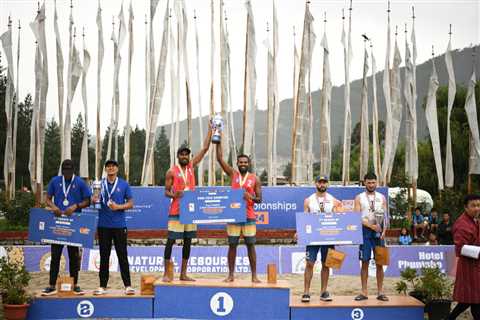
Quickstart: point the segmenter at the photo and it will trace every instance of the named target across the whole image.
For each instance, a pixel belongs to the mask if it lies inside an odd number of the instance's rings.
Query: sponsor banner
[[[296,212],[303,210],[303,203],[305,198],[315,192],[315,187],[262,187],[262,203],[253,205],[257,215],[257,228],[262,229],[295,229],[295,216]],[[134,208],[126,211],[127,227],[132,230],[139,229],[166,229],[168,220],[168,211],[171,200],[164,195],[164,187],[132,187],[132,191],[134,200]],[[352,210],[355,196],[365,190],[363,187],[355,187],[333,186],[328,188],[328,192],[338,199],[342,201],[345,210]],[[222,225],[200,225],[199,229],[223,229]],[[381,193],[388,199],[388,188],[380,187],[376,190]],[[195,190],[205,190],[218,187],[199,187]],[[97,210],[91,209],[84,209],[83,211],[94,212]]]
[[[443,271],[451,275],[454,268],[455,260],[454,246],[390,246],[390,265],[384,268],[386,277],[398,277],[401,271],[409,266],[418,269],[425,267],[438,266]],[[266,273],[266,266],[270,263],[276,263],[279,274],[294,273],[303,274],[305,266],[305,248],[300,246],[256,246],[258,273]],[[196,273],[228,273],[227,253],[229,246],[193,246],[187,272]],[[164,271],[163,246],[151,247],[128,247],[128,258],[131,272],[151,273]],[[50,246],[11,246],[5,248],[6,255],[18,261],[23,261],[29,272],[49,271],[50,263]],[[335,275],[359,275],[360,269],[360,262],[358,258],[358,246],[336,246],[337,250],[345,252],[347,256],[341,269],[331,271]],[[81,270],[98,271],[100,263],[98,249],[84,249]],[[250,271],[247,249],[243,245],[238,247],[235,273],[249,273]],[[180,271],[182,246],[175,246],[172,255],[175,273]],[[115,251],[112,250],[110,258],[110,270],[114,272],[119,271],[118,260]],[[68,270],[68,255],[65,248],[61,261],[61,270]],[[372,261],[369,272],[370,276],[375,277],[375,265]],[[319,272],[321,265],[318,259],[314,271]]]
[[[243,198],[245,192],[241,189],[222,188],[214,188],[202,189],[194,191],[186,191],[180,201],[180,222],[184,224],[192,224],[229,223],[240,223],[246,221],[246,214],[245,201]]]
[[[254,207],[257,214],[257,227],[261,229],[295,229],[296,224],[295,217],[296,212],[302,211],[305,198],[306,198],[316,191],[314,187],[262,187],[262,195],[263,201]],[[342,202],[346,211],[353,210],[355,196],[365,190],[363,187],[355,187],[331,186],[327,191],[333,196]],[[377,188],[377,191],[381,193],[388,199],[388,188]]]
[[[65,216],[57,217],[50,211],[39,208],[31,208],[29,216],[29,241],[38,242],[45,244],[57,244],[81,247],[93,247],[94,238],[97,222],[97,216],[89,213],[79,213],[75,212],[72,216]]]
[[[361,215],[357,212],[327,213],[312,213],[298,212],[296,215],[296,221],[298,240],[299,245],[309,245],[362,244],[363,242]]]
[[[227,254],[228,250],[228,246],[214,246],[210,247],[202,246],[192,246],[187,272],[192,273],[228,273],[228,267]],[[164,272],[164,246],[150,246],[148,247],[130,247],[128,250],[128,259],[131,272],[149,273],[158,272]],[[278,247],[268,246],[256,246],[257,260],[257,273],[266,273],[266,268],[267,264],[272,263],[279,265]],[[245,246],[239,246],[237,249],[237,254],[235,272],[240,273],[250,273],[250,268],[247,251]],[[180,270],[182,257],[182,246],[175,246],[172,252],[172,261],[174,264],[174,272],[179,274]],[[89,271],[99,271],[99,259],[98,250],[90,250],[88,268]],[[118,264],[118,260],[112,260],[112,255],[116,258],[116,254],[112,252],[110,263],[110,271],[119,271]]]
[[[93,271],[99,272],[100,268],[100,254],[98,249],[90,249],[84,253],[84,257],[83,262],[81,266],[82,270]],[[120,271],[119,270],[118,258],[115,251],[116,250],[112,250],[110,256],[109,267],[109,271],[114,272]]]
[[[51,253],[50,246],[16,246],[7,248],[8,254],[10,258],[13,256],[19,258],[21,253],[24,264],[28,272],[50,271]],[[69,265],[68,254],[67,249],[68,248],[64,247],[60,261],[60,271],[63,272],[68,271]],[[80,252],[80,256],[82,256],[82,252]]]
[[[454,255],[454,246],[395,246],[389,246],[390,252],[390,266],[384,266],[385,276],[390,277],[396,277],[400,276],[400,272],[409,267],[417,269],[424,267],[433,267],[438,266],[443,272],[451,274],[455,262]],[[305,247],[297,246],[282,246],[280,249],[281,263],[280,269],[282,273],[303,273],[305,266]],[[343,252],[347,255],[340,270],[333,270],[333,274],[340,275],[359,275],[361,262],[359,260],[359,255],[358,246],[336,246],[336,250]],[[375,261],[371,259],[369,269],[369,276],[375,277]]]

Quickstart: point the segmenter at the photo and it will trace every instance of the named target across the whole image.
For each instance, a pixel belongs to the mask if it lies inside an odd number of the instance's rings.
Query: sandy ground
[[[359,293],[360,287],[360,278],[353,276],[334,276],[330,278],[329,290],[333,296],[338,295],[355,295]],[[291,294],[295,295],[299,295],[303,293],[303,275],[295,274],[288,274],[284,275],[279,275],[277,279],[286,280],[289,282],[291,289]],[[79,283],[84,291],[95,290],[99,284],[98,273],[94,272],[81,272]],[[47,285],[48,281],[48,272],[32,273],[32,278],[29,289],[33,293],[37,293]],[[123,289],[123,285],[119,272],[110,273],[109,289]],[[319,275],[314,275],[312,282],[311,291],[312,299],[319,299],[320,289],[320,280]],[[394,284],[399,278],[385,278],[385,293],[388,295],[396,294],[394,290]],[[219,279],[220,282],[226,276],[223,274],[192,274],[193,278],[214,279]],[[137,291],[140,287],[140,273],[131,273],[132,283]],[[369,278],[369,294],[376,294],[376,282],[374,278]],[[469,314],[464,313],[459,319],[465,320],[474,318]],[[238,274],[237,279],[250,279],[249,274]],[[266,281],[266,275],[260,275],[261,281]],[[161,274],[154,274],[160,278]],[[0,310],[0,319],[3,318]]]

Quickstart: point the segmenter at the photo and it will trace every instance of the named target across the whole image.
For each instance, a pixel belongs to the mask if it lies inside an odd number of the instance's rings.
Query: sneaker
[[[96,295],[103,295],[107,293],[107,290],[105,288],[101,287],[100,287],[94,291],[93,294]]]
[[[51,286],[44,288],[41,293],[42,296],[48,296],[53,295],[57,293],[57,291],[55,287],[49,287]]]
[[[74,294],[79,295],[83,295],[86,293],[79,287],[81,286],[75,286],[73,290]]]
[[[377,300],[379,300],[385,302],[389,301],[389,298],[384,294],[380,294],[377,296]]]
[[[329,292],[327,291],[326,291],[321,294],[320,298],[322,301],[326,301],[327,302],[332,301],[332,298]]]
[[[133,288],[129,286],[125,288],[125,294],[128,295],[134,295],[135,293],[135,289],[133,289]]]
[[[303,294],[301,300],[301,302],[307,303],[310,302],[310,295],[308,294]]]

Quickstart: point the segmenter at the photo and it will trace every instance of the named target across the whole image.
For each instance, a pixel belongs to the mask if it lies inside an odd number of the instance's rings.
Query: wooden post
[[[35,207],[37,207],[37,208],[41,206],[41,194],[42,190],[41,189],[41,185],[40,183],[36,183],[35,194]]]

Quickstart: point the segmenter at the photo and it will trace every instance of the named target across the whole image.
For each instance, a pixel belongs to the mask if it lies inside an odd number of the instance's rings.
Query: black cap
[[[191,150],[186,146],[181,146],[177,151],[177,155],[178,155],[183,152],[186,151],[187,151],[189,155],[191,152]]]
[[[113,159],[110,159],[106,161],[104,166],[106,167],[111,164],[112,164],[118,167],[119,166],[117,161]]]
[[[61,167],[62,171],[65,170],[73,170],[74,168],[74,164],[72,160],[70,159],[66,159],[62,162]]]

